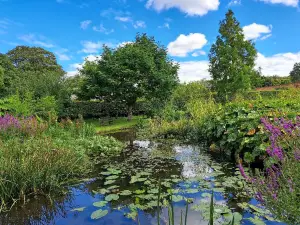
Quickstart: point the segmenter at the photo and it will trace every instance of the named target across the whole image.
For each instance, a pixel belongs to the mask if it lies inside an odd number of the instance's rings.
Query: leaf
[[[120,195],[125,196],[131,195],[133,193],[131,191],[127,190],[122,190],[124,191],[120,192]]]
[[[96,207],[102,207],[107,206],[105,205],[109,202],[105,201],[98,201],[100,202],[95,202],[92,204]]]
[[[119,176],[115,175],[110,176],[106,177],[106,180],[115,180],[119,178]]]
[[[200,191],[197,189],[188,189],[187,188],[186,193],[193,194],[197,193]]]
[[[86,207],[82,207],[80,208],[76,208],[71,210],[71,212],[83,212],[84,211]]]
[[[118,200],[119,198],[120,197],[116,194],[109,194],[111,195],[107,195],[105,198],[105,200],[109,202],[113,200]]]
[[[110,190],[111,190],[119,188],[119,186],[118,185],[114,185],[107,188]]]
[[[107,185],[115,183],[116,180],[109,180],[105,182],[104,185]]]
[[[247,219],[253,223],[253,224],[258,225],[265,225],[264,221],[262,221],[259,217],[255,216],[254,218],[249,218]]]
[[[107,215],[108,214],[108,210],[104,210],[100,209],[95,211],[91,214],[91,219],[95,220],[98,219],[99,219]]]
[[[173,195],[172,198],[173,202],[179,202],[183,200],[184,200],[183,196],[177,195]]]

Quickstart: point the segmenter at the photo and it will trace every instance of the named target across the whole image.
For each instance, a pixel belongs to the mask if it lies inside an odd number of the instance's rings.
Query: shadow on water
[[[218,170],[218,177],[232,175],[232,165],[228,164],[220,167],[218,162],[214,161],[210,155],[206,154],[200,146],[186,145],[170,143],[160,143],[149,141],[142,141],[136,140],[136,134],[132,129],[111,134],[106,134],[114,137],[128,144],[120,156],[112,158],[108,161],[99,161],[95,168],[93,179],[75,187],[69,187],[68,194],[52,199],[41,197],[31,199],[25,206],[17,205],[8,213],[0,214],[0,225],[6,225],[11,224],[15,225],[32,224],[52,224],[61,225],[70,224],[79,225],[92,224],[115,225],[129,225],[138,224],[134,213],[138,212],[139,219],[141,225],[153,225],[157,224],[156,212],[158,179],[162,182],[162,199],[166,198],[169,189],[178,197],[193,198],[193,203],[189,206],[188,224],[208,225],[204,213],[191,209],[209,201],[204,196],[210,193],[210,181],[222,183],[214,176]],[[249,197],[237,198],[238,194],[233,190],[227,188],[222,191],[215,191],[215,202],[221,207],[226,207],[242,213],[244,218],[253,217],[251,213],[242,210],[236,203],[241,202],[257,202]],[[175,220],[179,221],[181,211],[185,209],[185,201],[179,200],[174,203]],[[110,212],[102,218],[97,220],[91,218],[92,213],[100,209]],[[161,207],[161,225],[167,224],[168,208]],[[116,197],[113,201],[106,202],[99,208],[92,203],[108,201],[108,197]],[[265,221],[267,225],[280,224],[275,222]],[[252,224],[247,220],[243,220],[243,224]],[[201,184],[204,179],[209,182]],[[221,224],[221,219],[215,224]],[[136,206],[140,207],[137,211]]]

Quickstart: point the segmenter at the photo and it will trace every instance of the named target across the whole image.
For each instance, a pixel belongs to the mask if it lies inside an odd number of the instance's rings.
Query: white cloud
[[[293,67],[296,62],[300,62],[300,52],[296,53],[293,53],[290,52],[286,53],[281,53],[270,56],[264,56],[263,54],[259,53],[256,61],[256,68],[261,67],[262,69],[262,73],[265,75],[271,75],[288,76]]]
[[[260,24],[253,23],[249,25],[243,27],[243,31],[247,40],[254,40],[259,39],[263,40],[271,36],[272,28],[272,26],[270,25],[268,26]],[[264,35],[266,36],[263,36]]]
[[[170,24],[167,22],[165,23],[161,26],[158,26],[158,28],[165,28],[170,29]]]
[[[187,54],[196,50],[200,50],[204,46],[207,44],[207,40],[204,34],[198,33],[190,33],[189,35],[185,35],[181,34],[176,40],[168,44],[168,51],[171,56],[185,57]]]
[[[128,44],[132,44],[134,42],[129,41],[127,42],[123,42],[118,44],[117,47],[123,47]]]
[[[91,20],[84,20],[86,21],[82,21],[80,24],[80,28],[84,30],[87,29],[92,22]]]
[[[200,51],[196,51],[191,55],[194,57],[202,56],[206,55],[206,52],[202,50],[198,50]]]
[[[146,28],[146,23],[143,21],[136,21],[136,23],[135,21],[133,25],[135,29],[142,28]]]
[[[27,35],[23,35],[18,37],[18,39],[19,39],[29,44],[36,45],[47,48],[51,48],[56,47],[48,41],[45,37],[41,35],[29,34]]]
[[[93,29],[94,31],[103,33],[107,35],[113,33],[114,31],[114,29],[108,29],[103,26],[103,24],[100,24],[100,26],[93,26]]]
[[[127,16],[116,16],[115,19],[116,20],[123,22],[131,22],[132,20],[132,18]]]
[[[241,5],[241,0],[231,0],[228,5],[228,6],[232,6]]]
[[[148,0],[146,6],[148,8],[153,8],[157,11],[167,10],[171,8],[176,8],[190,16],[202,16],[213,10],[217,10],[220,4],[220,0]]]
[[[209,62],[204,60],[202,61],[196,61],[180,62],[179,76],[180,82],[188,82],[200,80],[205,79],[209,79],[210,77],[208,70],[209,66]]]
[[[299,1],[300,0],[258,0],[266,3],[275,4],[282,4],[288,6],[294,7],[298,7]]]
[[[101,59],[101,55],[91,55],[93,54],[89,55],[85,57],[82,58],[86,61],[93,62],[99,59]]]
[[[99,52],[99,51],[102,47],[104,43],[100,42],[84,41],[82,43],[83,47],[82,52],[87,53],[95,53]]]

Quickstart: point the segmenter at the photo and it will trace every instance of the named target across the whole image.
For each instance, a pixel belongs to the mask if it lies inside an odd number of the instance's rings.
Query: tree
[[[60,65],[58,65],[56,58],[54,54],[42,48],[38,47],[17,46],[17,47],[10,51],[6,54],[8,58],[12,64],[16,72],[13,81],[13,89],[18,90],[21,94],[28,91],[34,93],[35,97],[41,97],[53,95],[57,96],[60,89],[61,83],[65,73]]]
[[[155,41],[154,37],[149,37],[145,34],[138,34],[135,39],[135,42],[113,49],[104,46],[103,52],[100,58],[94,62],[86,62],[81,72],[84,77],[85,83],[82,89],[86,97],[93,98],[99,98],[111,101],[120,101],[126,104],[128,111],[128,119],[131,120],[132,116],[132,110],[138,98],[145,98],[150,101],[157,99],[164,101],[169,97],[173,89],[178,84],[178,75],[177,77],[178,66],[168,58],[166,49]]]
[[[300,63],[295,63],[293,69],[290,73],[291,79],[293,83],[298,82],[300,81]]]
[[[17,70],[9,59],[5,54],[0,54],[0,67],[2,67],[3,71],[1,82],[3,82],[3,83],[2,87],[0,84],[0,97],[4,97],[10,94],[14,94],[15,92],[13,87],[14,87],[17,74]]]
[[[0,64],[0,88],[3,88],[4,84],[4,70]]]
[[[254,69],[257,52],[252,42],[245,39],[243,31],[232,10],[229,10],[226,14],[226,18],[220,22],[219,34],[216,41],[212,46],[210,51],[209,58],[210,62],[209,71],[213,79],[214,87],[218,93],[218,97],[223,101],[239,92],[243,92],[251,88],[251,83],[250,77],[255,71]]]

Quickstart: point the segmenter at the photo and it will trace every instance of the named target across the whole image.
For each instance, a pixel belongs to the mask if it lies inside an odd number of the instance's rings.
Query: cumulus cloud
[[[170,24],[167,22],[166,22],[162,25],[157,27],[159,28],[163,28],[170,29]]]
[[[202,47],[206,45],[207,44],[207,40],[204,34],[198,33],[190,33],[189,35],[185,35],[181,34],[176,40],[168,44],[168,51],[171,56],[185,57],[191,52],[202,49]]]
[[[298,7],[299,1],[300,0],[258,0],[266,3],[275,4],[282,4],[288,6],[294,7]]]
[[[205,60],[201,61],[193,61],[181,62],[179,63],[180,67],[178,75],[179,75],[180,82],[187,82],[196,81],[204,79],[209,79],[210,77],[208,70],[209,66],[209,62]]]
[[[190,16],[202,16],[206,14],[210,11],[217,10],[220,4],[220,0],[171,0],[173,1],[167,0],[148,0],[146,6],[148,8],[153,8],[157,11],[167,10],[171,8],[176,8]]]
[[[95,53],[99,52],[99,51],[102,47],[104,43],[100,42],[84,41],[82,42],[83,48],[81,51],[85,53]]]
[[[92,22],[91,20],[84,20],[86,21],[82,21],[80,24],[80,28],[84,30],[87,29]]]
[[[249,40],[254,40],[259,39],[264,40],[271,36],[272,28],[272,26],[270,25],[268,26],[260,24],[253,23],[249,25],[243,27],[243,31],[246,39]]]
[[[293,67],[296,62],[300,62],[300,52],[296,53],[293,53],[289,52],[287,53],[281,53],[270,56],[264,56],[263,54],[259,53],[256,61],[256,68],[261,67],[263,75],[271,75],[288,76]]]

